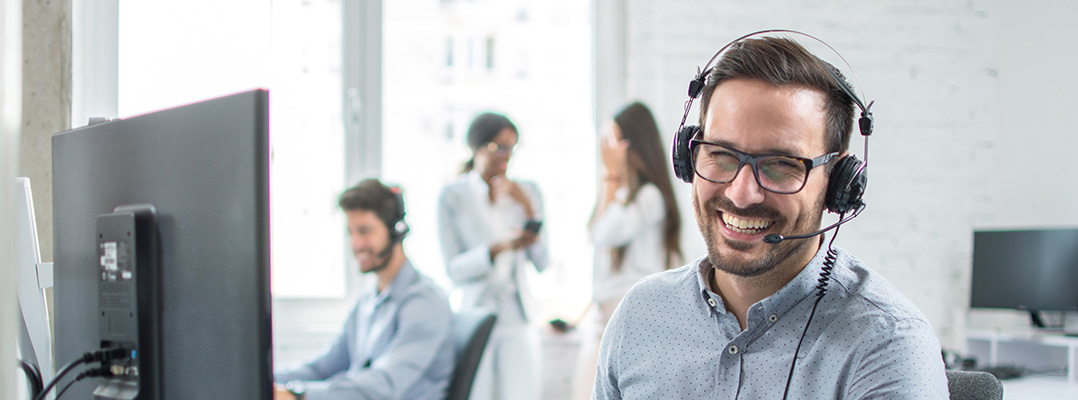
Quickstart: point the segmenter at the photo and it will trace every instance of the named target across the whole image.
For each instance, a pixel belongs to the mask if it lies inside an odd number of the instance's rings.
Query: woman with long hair
[[[630,287],[643,277],[679,265],[682,261],[680,246],[680,219],[671,182],[668,158],[661,141],[657,125],[651,111],[641,102],[632,102],[619,111],[600,137],[601,156],[604,169],[597,202],[589,224],[590,237],[595,249],[593,272],[593,302],[597,310],[598,321],[593,332],[586,334],[577,370],[574,398],[589,398],[594,378],[599,343],[603,329],[620,301]]]
[[[461,309],[489,309],[497,314],[497,320],[473,384],[471,398],[511,400],[522,399],[537,399],[541,390],[539,342],[538,332],[528,324],[531,297],[525,271],[528,263],[540,272],[546,269],[548,261],[546,244],[536,225],[542,218],[543,207],[539,189],[533,182],[509,179],[506,174],[512,151],[519,138],[517,128],[506,116],[493,113],[482,113],[472,121],[466,138],[473,156],[465,166],[464,174],[458,180],[443,187],[439,197],[439,232],[442,251],[449,277],[462,295]]]

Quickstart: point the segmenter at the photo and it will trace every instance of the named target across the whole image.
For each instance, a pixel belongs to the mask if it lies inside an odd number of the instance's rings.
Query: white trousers
[[[504,325],[500,319],[496,324],[481,360],[471,391],[470,400],[540,400],[542,388],[540,342],[538,332],[523,321],[507,321]]]

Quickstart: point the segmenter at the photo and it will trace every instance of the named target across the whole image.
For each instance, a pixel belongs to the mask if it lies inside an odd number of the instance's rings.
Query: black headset
[[[406,214],[405,209],[402,191],[399,186],[392,186],[388,188],[393,195],[396,211],[392,221],[387,221],[387,226],[390,231],[390,244],[402,241],[410,231],[410,228],[404,220]]]
[[[849,211],[859,209],[865,205],[862,199],[867,183],[867,174],[865,170],[867,165],[868,137],[872,134],[874,120],[870,109],[874,101],[866,105],[841,76],[835,67],[821,59],[839,88],[850,97],[861,111],[861,115],[858,121],[859,131],[865,139],[865,163],[850,154],[838,160],[831,173],[825,199],[825,205],[830,212],[844,214]],[[751,33],[740,37],[723,46],[708,62],[689,84],[689,98],[685,104],[685,112],[673,141],[672,152],[673,169],[676,177],[687,183],[692,183],[695,173],[693,166],[691,140],[701,133],[699,126],[685,124],[692,102],[699,97],[705,86],[705,79],[715,67],[710,65],[729,48],[747,38],[769,33],[791,33],[805,36],[821,43],[833,51],[845,62],[844,58],[832,47],[820,39],[799,31],[780,29],[770,29]]]

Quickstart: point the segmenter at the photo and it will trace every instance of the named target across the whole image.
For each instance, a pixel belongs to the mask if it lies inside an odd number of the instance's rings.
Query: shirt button
[[[712,306],[712,307],[716,307],[716,302],[713,298],[709,298],[708,300],[708,304]]]
[[[773,315],[775,314],[771,315],[770,314],[769,318],[768,318],[771,323],[776,322],[778,318],[777,315]]]
[[[735,345],[731,345],[728,350],[730,354],[737,354],[739,350],[737,346]]]

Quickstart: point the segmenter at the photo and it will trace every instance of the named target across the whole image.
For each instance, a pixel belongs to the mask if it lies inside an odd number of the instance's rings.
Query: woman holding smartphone
[[[540,273],[546,269],[548,261],[547,248],[541,234],[542,202],[538,187],[532,182],[509,179],[506,174],[513,149],[520,137],[515,125],[505,116],[493,113],[483,113],[474,118],[468,130],[467,142],[472,152],[472,159],[465,164],[464,172],[458,180],[443,187],[439,197],[439,230],[441,247],[448,275],[462,295],[461,309],[487,309],[497,313],[497,321],[473,384],[471,399],[538,399],[541,388],[539,339],[538,332],[528,324],[531,297],[524,269],[530,264]]]
[[[579,358],[574,387],[574,399],[589,398],[594,381],[599,343],[606,324],[625,293],[641,278],[679,265],[682,257],[679,244],[680,219],[671,183],[669,162],[652,113],[643,103],[633,102],[621,109],[600,136],[600,153],[604,169],[597,202],[589,224],[589,232],[595,251],[593,270],[593,304],[595,308],[593,330],[586,334]]]

